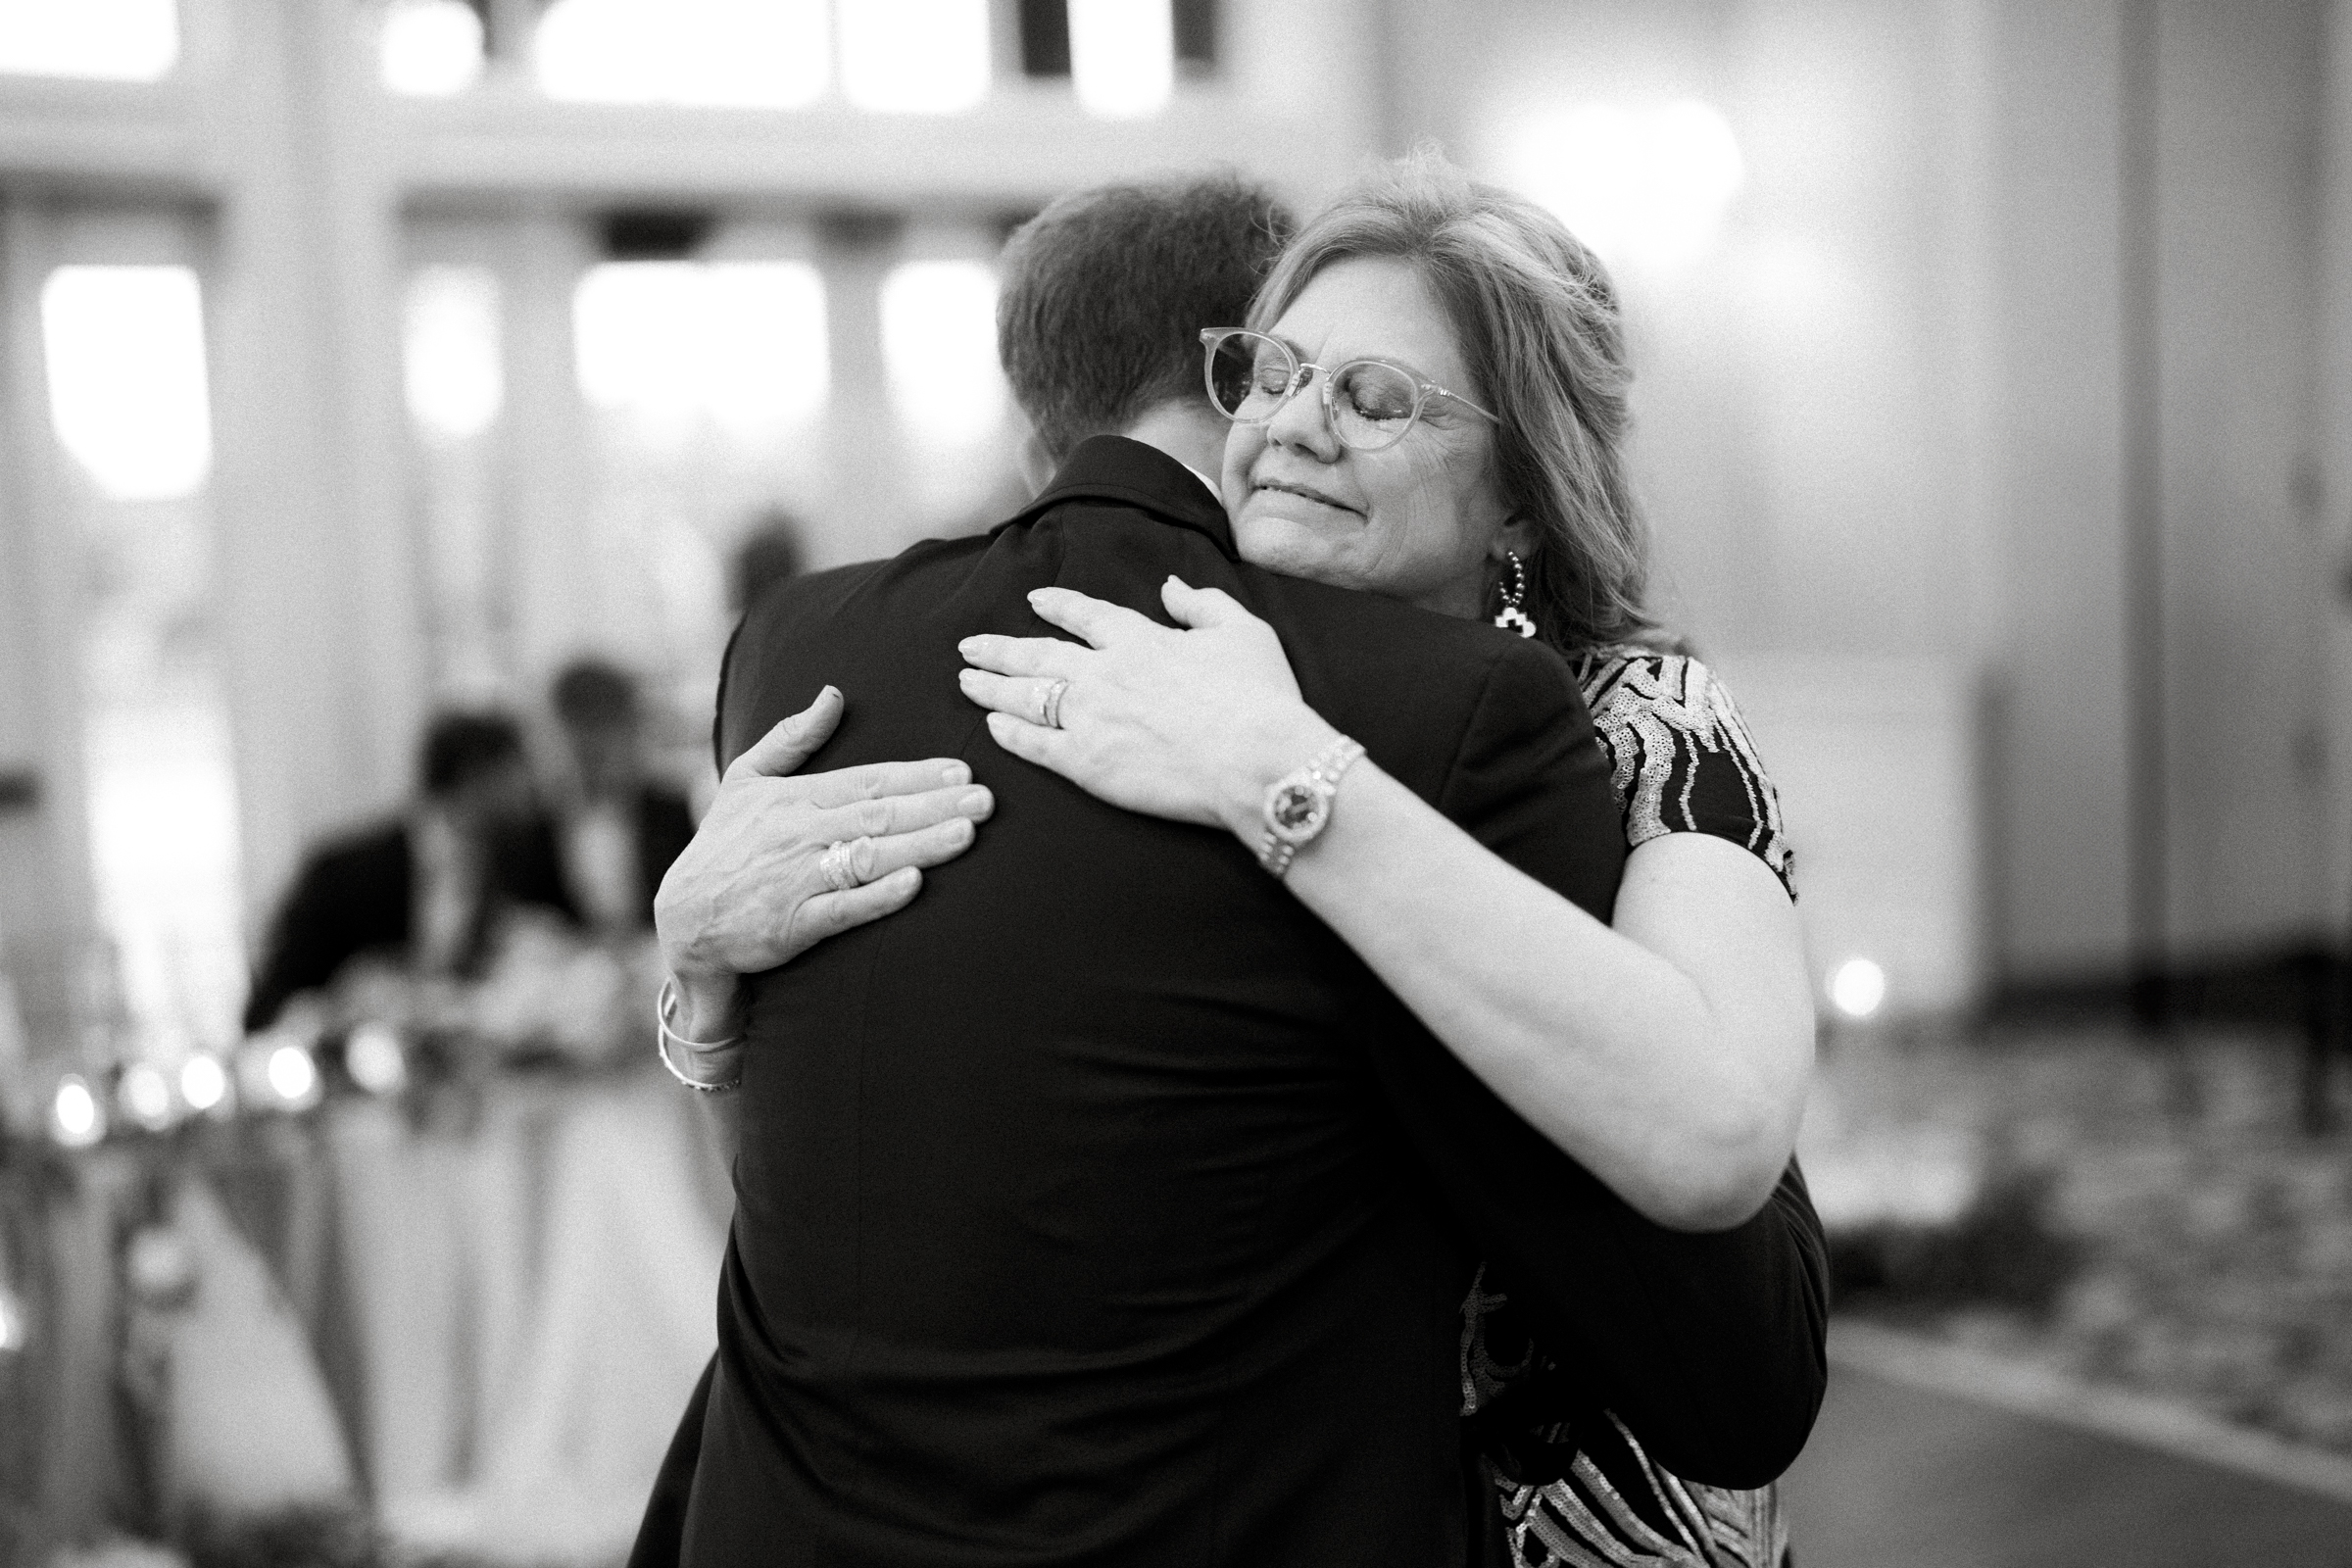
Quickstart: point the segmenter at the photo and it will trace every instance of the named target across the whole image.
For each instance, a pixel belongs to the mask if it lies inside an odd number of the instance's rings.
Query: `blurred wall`
[[[2160,443],[2167,906],[2175,956],[2193,963],[2308,938],[2343,913],[2313,846],[2352,837],[2325,791],[2331,573],[2318,465],[2319,237],[2327,6],[2318,0],[2168,1],[2154,8],[2156,315],[2127,318],[2126,7],[2117,0],[1955,0],[1906,7],[1848,0],[1745,0],[1736,4],[1479,0],[1473,10],[1393,7],[1391,144],[1430,135],[1496,177],[1523,176],[1530,127],[1561,103],[1705,99],[1727,114],[1744,154],[1745,178],[1716,246],[1682,268],[1621,268],[1635,324],[1642,478],[1658,532],[1661,604],[1740,682],[1745,665],[1765,693],[1798,662],[1918,661],[1919,715],[1942,710],[1950,680],[1984,693],[1972,753],[1984,758],[1982,939],[2000,978],[2026,982],[2119,972],[2131,957],[2135,680],[2127,466],[2133,417]],[[1902,799],[1857,791],[1838,810],[1965,809],[1920,780]],[[2153,400],[2135,404],[2125,377],[2132,331],[2158,347]]]

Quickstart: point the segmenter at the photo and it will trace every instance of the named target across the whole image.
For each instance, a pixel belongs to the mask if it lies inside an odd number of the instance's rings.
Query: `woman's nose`
[[[1320,369],[1308,368],[1291,397],[1281,407],[1267,425],[1268,438],[1280,446],[1304,452],[1325,463],[1337,462],[1341,448],[1323,404]]]

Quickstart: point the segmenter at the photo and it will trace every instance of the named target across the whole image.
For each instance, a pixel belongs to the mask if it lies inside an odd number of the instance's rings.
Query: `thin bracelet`
[[[670,1075],[680,1083],[701,1093],[717,1093],[732,1090],[740,1084],[741,1072],[722,1082],[706,1082],[690,1076],[678,1067],[668,1049],[673,1042],[694,1056],[716,1054],[741,1047],[744,1037],[740,1035],[718,1042],[697,1042],[676,1034],[669,1021],[678,1005],[674,977],[665,976],[657,998],[657,1055]]]

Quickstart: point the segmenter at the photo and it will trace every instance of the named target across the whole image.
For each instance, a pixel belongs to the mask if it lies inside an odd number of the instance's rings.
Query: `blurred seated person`
[[[432,720],[418,749],[419,798],[396,818],[328,842],[311,853],[271,926],[243,1019],[248,1032],[270,1027],[293,996],[327,986],[351,959],[364,954],[395,955],[418,975],[465,975],[482,960],[496,915],[514,905],[540,906],[569,921],[578,918],[560,868],[555,837],[536,797],[518,724],[505,714],[449,712]]]
[[[637,684],[630,674],[603,661],[582,659],[564,668],[554,684],[552,698],[571,758],[573,790],[562,812],[559,832],[563,872],[574,906],[593,929],[609,934],[651,930],[654,892],[695,832],[695,820],[684,795],[651,778],[646,765]]]
[[[745,533],[734,553],[729,585],[732,610],[738,619],[769,586],[800,576],[805,564],[800,525],[791,514],[777,508],[763,513]]]

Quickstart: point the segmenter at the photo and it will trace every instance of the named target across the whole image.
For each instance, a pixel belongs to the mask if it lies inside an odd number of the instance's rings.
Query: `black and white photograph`
[[[0,1568],[2352,1568],[2352,0],[0,0]]]

